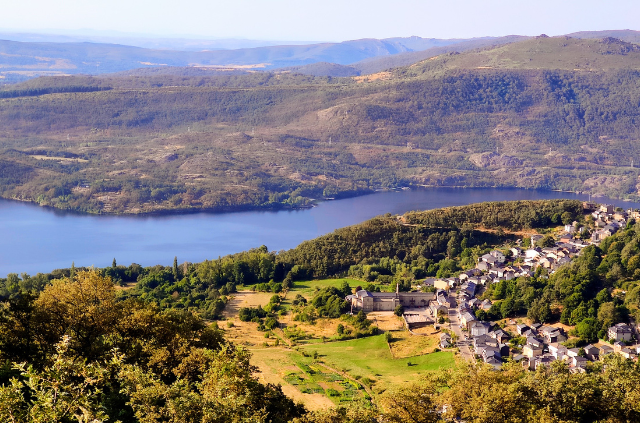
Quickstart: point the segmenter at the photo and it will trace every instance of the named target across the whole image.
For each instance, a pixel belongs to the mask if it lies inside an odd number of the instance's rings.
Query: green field
[[[455,363],[454,355],[450,352],[439,352],[408,358],[394,359],[383,335],[353,340],[300,346],[300,350],[312,355],[317,352],[321,361],[340,371],[344,371],[357,378],[368,378],[380,382],[380,385],[394,384],[412,381],[417,379],[426,372],[453,367]]]
[[[366,283],[359,280],[348,278],[343,278],[339,279],[328,279],[304,281],[295,281],[288,297],[294,298],[296,294],[300,294],[307,298],[311,298],[317,289],[318,290],[327,287],[332,287],[341,288],[344,281],[348,282],[351,288],[354,288],[358,286],[362,286]]]

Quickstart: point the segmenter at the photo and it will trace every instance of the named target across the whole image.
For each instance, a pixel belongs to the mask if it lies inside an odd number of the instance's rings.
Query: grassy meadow
[[[252,362],[259,370],[259,376],[264,382],[282,384],[284,393],[301,402],[311,409],[318,409],[355,402],[367,404],[379,393],[395,385],[416,380],[428,372],[453,366],[456,360],[452,351],[437,351],[439,332],[427,328],[422,336],[412,335],[403,329],[402,320],[390,312],[369,313],[368,317],[383,331],[391,331],[393,340],[389,343],[384,334],[363,338],[332,342],[341,319],[319,318],[313,324],[294,321],[291,313],[280,317],[280,321],[287,329],[279,328],[267,333],[258,331],[258,323],[238,321],[237,314],[240,307],[265,306],[273,294],[248,291],[242,291],[236,294],[225,310],[226,323],[219,323],[226,333],[228,339],[249,349],[253,353]],[[343,278],[305,281],[296,281],[293,288],[288,291],[282,304],[286,308],[290,307],[291,302],[299,293],[310,300],[316,290],[329,286],[340,288],[345,280],[353,288],[364,283],[355,279]],[[285,335],[292,330],[305,335],[293,341]]]

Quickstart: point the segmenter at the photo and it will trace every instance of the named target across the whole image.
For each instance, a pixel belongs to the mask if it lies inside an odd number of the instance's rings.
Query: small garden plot
[[[322,366],[315,364],[311,364],[297,363],[298,370],[287,373],[284,377],[285,381],[298,389],[301,393],[316,394],[324,394],[336,404],[348,402],[361,401],[367,405],[369,397],[359,384],[349,380],[340,375],[329,370]]]

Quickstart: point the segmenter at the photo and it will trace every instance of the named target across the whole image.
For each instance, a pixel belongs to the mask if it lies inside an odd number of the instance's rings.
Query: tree
[[[506,299],[502,301],[500,311],[501,309],[501,314],[503,318],[509,317],[513,315],[517,310],[516,309],[515,301],[512,295],[506,298]]]
[[[461,250],[460,243],[458,239],[458,234],[454,233],[449,240],[447,244],[447,255],[449,259],[453,259],[459,255]]]
[[[562,223],[565,225],[569,225],[573,222],[574,218],[572,214],[569,212],[563,212],[561,216]]]
[[[49,345],[53,346],[65,335],[71,336],[71,340],[68,346],[69,351],[90,358],[103,353],[106,346],[101,346],[97,340],[114,329],[122,317],[122,309],[116,300],[114,284],[110,278],[101,276],[97,271],[79,271],[73,281],[67,278],[54,281],[41,293],[35,304],[41,320],[40,325],[42,333]]]
[[[601,325],[596,319],[592,318],[587,318],[579,322],[576,326],[576,332],[579,337],[585,340],[590,343],[597,342],[598,338],[598,333],[600,329]]]
[[[174,256],[172,271],[174,280],[176,282],[180,280],[180,274],[177,260],[177,256]]]
[[[598,304],[603,304],[612,300],[611,294],[610,294],[608,289],[607,288],[603,288],[596,296],[596,301],[597,299]]]
[[[551,247],[555,246],[555,241],[554,237],[550,235],[547,235],[537,241],[536,246],[544,248],[547,247]]]
[[[72,354],[68,354],[70,341],[68,337],[56,345],[57,352],[52,358],[52,363],[40,371],[23,363],[16,366],[22,378],[14,378],[9,385],[0,386],[0,418],[6,422],[57,422],[76,421],[82,423],[105,421],[108,417],[101,403],[102,390],[111,372],[122,364],[122,358],[117,356],[106,366],[75,359]]]
[[[397,305],[394,311],[394,314],[397,316],[402,316],[404,313],[404,307],[402,305]]]
[[[436,423],[442,421],[440,417],[440,408],[438,398],[438,386],[436,377],[426,377],[418,383],[414,383],[409,385],[396,388],[385,392],[380,399],[383,410],[385,410],[384,421],[402,423],[408,422],[419,423]]]
[[[353,293],[349,284],[346,280],[342,282],[341,289],[342,293],[346,296],[346,295],[350,295]]]
[[[598,320],[600,323],[602,328],[605,329],[619,322],[621,317],[619,311],[613,302],[606,302],[601,305],[598,310]]]

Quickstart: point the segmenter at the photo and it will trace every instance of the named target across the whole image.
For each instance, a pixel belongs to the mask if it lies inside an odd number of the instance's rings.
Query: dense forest
[[[219,211],[255,208],[305,207],[315,199],[354,195],[382,188],[422,185],[519,187],[584,191],[636,199],[639,171],[631,164],[640,162],[638,143],[640,49],[619,40],[578,40],[561,37],[527,40],[492,49],[443,56],[365,79],[318,77],[289,73],[259,72],[245,75],[181,76],[168,74],[55,77],[40,78],[0,89],[0,195],[55,207],[95,213],[141,213],[162,210],[186,211],[206,209]]]

